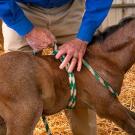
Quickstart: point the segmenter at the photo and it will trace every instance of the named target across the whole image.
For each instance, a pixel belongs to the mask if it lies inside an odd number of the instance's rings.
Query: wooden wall
[[[103,23],[100,29],[101,30],[105,29],[107,27],[118,23],[119,21],[120,20],[124,17],[129,16],[134,14],[135,16],[135,0],[113,0],[113,5],[107,17]]]

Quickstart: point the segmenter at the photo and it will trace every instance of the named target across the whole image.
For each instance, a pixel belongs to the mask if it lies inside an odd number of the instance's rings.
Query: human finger
[[[69,62],[72,57],[71,53],[70,55],[69,53],[65,58],[61,65],[60,64],[60,69],[63,69],[65,66],[66,68],[66,66]]]
[[[63,49],[59,50],[60,51],[56,54],[55,58],[58,59],[67,52],[66,51],[65,49]]]
[[[82,54],[80,57],[79,55],[77,66],[77,70],[78,72],[81,71],[82,65],[82,58],[83,60]]]
[[[68,72],[72,72],[74,69],[77,63],[77,58],[75,57],[73,57],[71,63],[71,65],[69,67]]]

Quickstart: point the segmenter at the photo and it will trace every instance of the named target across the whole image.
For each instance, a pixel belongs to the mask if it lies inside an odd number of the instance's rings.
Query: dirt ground
[[[120,100],[123,104],[125,106],[130,109],[130,110],[135,111],[135,65],[134,65],[125,76],[125,78],[123,84],[122,91],[120,96]],[[50,127],[52,131],[53,135],[72,135],[71,129],[70,128],[69,123],[63,111],[59,113],[48,117]],[[101,118],[97,117],[98,133],[98,135],[127,135],[127,134],[113,123],[109,121],[104,119],[99,119]],[[44,126],[41,120],[40,120],[35,129],[34,134],[35,135],[46,135],[45,133]],[[0,29],[0,50],[2,49],[1,45],[3,41],[2,35],[1,32],[1,28]],[[1,22],[0,21],[0,25],[1,27]]]

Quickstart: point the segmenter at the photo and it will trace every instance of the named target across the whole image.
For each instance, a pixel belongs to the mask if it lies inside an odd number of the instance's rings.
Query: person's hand
[[[80,71],[82,66],[82,60],[86,50],[87,46],[88,43],[79,39],[76,38],[68,42],[63,44],[63,45],[59,47],[59,51],[57,55],[56,54],[56,59],[59,59],[62,55],[66,54],[66,56],[64,60],[60,66],[60,69],[63,69],[71,60],[71,64],[68,70],[68,72],[72,72],[77,64],[77,71]]]
[[[56,42],[56,40],[53,34],[48,30],[44,28],[36,27],[34,27],[33,30],[26,35],[25,36],[26,42],[27,40],[28,46],[29,44],[34,51],[39,51],[43,49],[49,47],[47,46],[53,45],[54,42]]]

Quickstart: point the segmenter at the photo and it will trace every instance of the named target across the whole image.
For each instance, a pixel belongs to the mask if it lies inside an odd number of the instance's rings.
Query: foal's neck
[[[122,27],[115,32],[111,35],[106,38],[101,46],[101,48],[104,52],[109,54],[108,56],[112,58],[116,63],[118,67],[119,67],[125,72],[134,64],[135,60],[135,20],[134,20],[130,22],[123,27]]]

